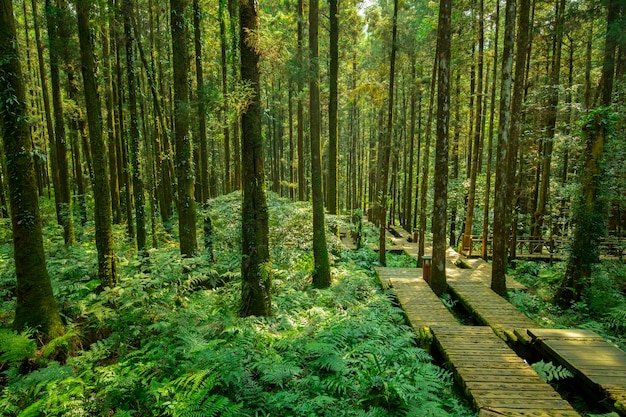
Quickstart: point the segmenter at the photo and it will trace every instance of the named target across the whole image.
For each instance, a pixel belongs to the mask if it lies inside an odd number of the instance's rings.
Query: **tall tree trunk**
[[[484,46],[484,0],[479,0],[478,32],[477,85],[475,90],[476,104],[474,127],[473,134],[472,155],[470,155],[470,181],[465,222],[464,239],[463,246],[465,250],[471,243],[471,239],[476,197],[476,184],[479,167],[480,151],[481,151],[480,144],[482,120],[482,109],[483,101],[482,97],[483,89],[483,72],[484,62],[483,58]]]
[[[46,13],[50,52],[50,66],[51,82],[55,127],[54,131],[55,141],[56,169],[58,176],[58,189],[55,189],[55,200],[57,204],[57,217],[64,230],[64,240],[66,245],[74,244],[74,231],[70,187],[70,181],[67,144],[66,137],[63,105],[61,96],[59,58],[58,52],[63,48],[59,34],[59,20],[60,8],[56,5],[52,5],[50,0],[46,0]]]
[[[380,143],[379,150],[379,157],[381,162],[380,171],[380,182],[378,186],[379,202],[379,261],[383,266],[386,265],[386,241],[387,219],[387,210],[389,165],[391,150],[391,145],[393,134],[394,110],[394,93],[395,65],[397,46],[397,28],[398,0],[394,0],[394,8],[392,24],[392,40],[390,58],[389,83],[388,96],[387,123],[385,132],[384,141]]]
[[[329,126],[328,159],[327,198],[327,207],[330,214],[338,214],[338,96],[337,92],[338,86],[338,75],[339,53],[338,45],[339,29],[338,16],[339,12],[338,7],[338,0],[329,0],[330,8],[329,12],[330,24],[330,58],[329,81],[330,96],[329,99]]]
[[[454,135],[453,135],[451,156],[452,158],[452,170],[451,179],[456,187],[456,180],[458,180],[460,168],[459,165],[460,161],[459,154],[459,148],[461,125],[461,118],[460,114],[461,104],[461,71],[460,69],[456,71],[455,88]],[[449,241],[451,246],[455,247],[457,240],[456,234],[457,222],[457,199],[453,198],[450,202],[450,222]]]
[[[135,62],[133,44],[135,41],[131,28],[131,20],[133,13],[133,9],[132,0],[123,0],[124,28],[126,55],[128,95],[128,111],[130,119],[130,129],[129,134],[131,147],[132,179],[133,197],[135,205],[136,227],[136,240],[138,252],[143,253],[145,249],[146,241],[144,197],[144,190],[140,159],[139,138],[139,125],[137,111],[137,99],[136,95],[138,88],[135,73]]]
[[[510,234],[510,218],[506,211],[509,186],[508,165],[509,137],[509,129],[511,118],[511,96],[513,49],[515,34],[516,0],[506,0],[504,46],[502,60],[499,120],[496,169],[494,207],[492,280],[491,287],[495,292],[501,295],[506,294],[507,245]]]
[[[303,83],[302,76],[298,76],[297,81],[297,142],[298,166],[297,170],[298,178],[298,201],[305,201],[305,169],[304,146],[304,126],[303,103],[302,97],[304,88]],[[298,0],[297,9],[298,18],[297,23],[297,60],[300,65],[303,65],[303,18],[303,0]]]
[[[241,0],[239,5],[240,21],[240,34],[239,45],[241,57],[241,77],[243,82],[247,82],[255,92],[242,115],[243,184],[242,225],[242,301],[240,311],[241,316],[266,316],[271,314],[271,277],[268,236],[269,232],[268,213],[265,192],[265,176],[263,158],[263,141],[261,133],[261,115],[259,65],[259,55],[255,43],[254,34],[258,28],[257,2],[252,0]]]
[[[107,33],[108,28],[105,25],[101,30],[103,73],[104,90],[105,94],[108,149],[110,183],[109,187],[111,195],[112,222],[118,225],[121,221],[119,186],[117,171],[117,151],[115,137],[114,107],[112,81],[113,75],[109,57],[110,53],[110,39]]]
[[[44,52],[40,31],[39,15],[38,11],[37,0],[32,0],[33,27],[35,32],[35,41],[37,49],[39,74],[43,99],[46,126],[46,130],[50,151],[50,157],[52,173],[53,183],[55,190],[55,201],[57,201],[56,192],[58,188],[58,174],[56,166],[55,133],[53,123],[48,84],[44,60]]]
[[[201,187],[201,202],[204,203],[209,199],[209,181],[208,174],[209,170],[208,163],[208,143],[207,139],[205,106],[204,102],[205,98],[203,94],[204,88],[203,66],[202,59],[201,22],[201,11],[199,5],[199,0],[193,0],[194,26],[194,38],[197,88],[198,89],[197,98],[198,102],[197,106],[199,137],[198,145],[200,149],[201,178],[199,182]]]
[[[583,288],[587,285],[591,274],[593,264],[599,262],[599,241],[605,232],[604,214],[605,209],[602,195],[604,191],[602,185],[602,169],[601,165],[605,143],[610,138],[609,113],[612,100],[615,63],[614,59],[617,45],[617,38],[612,31],[620,16],[620,5],[618,0],[610,0],[608,6],[606,34],[602,72],[599,87],[600,108],[594,111],[589,112],[583,126],[583,136],[586,148],[584,166],[580,173],[580,182],[582,186],[582,192],[576,204],[574,211],[574,222],[575,226],[573,239],[564,277],[559,286],[555,295],[555,301],[563,308],[569,308],[572,302],[580,300]]]
[[[187,27],[184,17],[189,5],[188,0],[170,0],[171,12],[170,21],[171,25],[174,79],[174,119],[176,151],[176,166],[178,185],[178,198],[179,234],[181,255],[189,257],[194,256],[197,251],[196,224],[196,216],[194,196],[194,182],[192,162],[192,145],[189,133],[189,122],[190,110],[188,80],[189,74],[189,62],[187,50]]]
[[[545,115],[545,122],[544,129],[546,132],[544,139],[543,154],[541,164],[541,181],[538,196],[537,208],[534,214],[533,229],[531,235],[538,237],[543,236],[543,227],[545,212],[548,200],[548,195],[551,172],[552,153],[554,141],[557,117],[557,109],[559,97],[561,57],[563,34],[564,30],[563,23],[563,19],[565,4],[565,0],[557,0],[555,11],[555,30],[553,56],[550,79],[547,108]]]
[[[431,281],[430,285],[435,293],[440,296],[447,290],[446,273],[446,255],[447,243],[446,239],[448,180],[448,150],[450,87],[450,61],[451,57],[450,46],[451,18],[452,0],[441,0],[439,12],[438,41],[438,99],[437,122],[437,137],[435,157],[434,188],[434,199],[432,223],[433,241],[433,252]],[[482,50],[479,59],[479,83],[478,91],[481,92],[482,68]],[[477,107],[480,114],[480,103]],[[477,123],[476,130],[480,129]]]
[[[89,12],[90,0],[77,0],[76,7],[81,57],[81,65],[90,141],[93,159],[94,210],[95,214],[96,244],[98,255],[98,273],[102,287],[113,287],[117,280],[116,274],[114,246],[111,223],[111,197],[107,175],[107,149],[102,133],[102,127],[100,99],[98,95],[98,86],[95,76],[94,57],[89,24]]]
[[[223,106],[220,112],[220,121],[223,127],[224,147],[225,168],[224,175],[224,191],[227,195],[233,189],[232,184],[231,165],[230,138],[230,134],[227,109],[226,108],[226,97],[228,93],[227,66],[227,44],[225,18],[226,0],[219,0],[218,9],[218,18],[220,30],[220,55],[221,77],[221,86],[223,98]]]
[[[309,9],[309,38],[310,64],[309,94],[310,100],[309,114],[311,151],[311,180],[313,211],[313,246],[314,260],[313,285],[319,288],[328,287],[331,281],[329,260],[325,232],[324,197],[322,183],[322,171],[320,129],[321,125],[320,116],[319,56],[318,52],[319,0],[310,0]]]
[[[31,152],[31,141],[28,123],[24,84],[21,70],[12,4],[11,0],[0,0],[0,56],[4,57],[0,61],[0,101],[4,107],[0,114],[0,128],[3,133],[3,142],[7,165],[17,285],[17,300],[13,329],[21,331],[28,327],[36,329],[41,335],[44,342],[64,334],[63,326],[53,294],[50,278],[46,266],[42,230],[42,222],[38,204],[38,197],[33,158]]]
[[[494,43],[493,69],[490,104],[488,141],[486,179],[486,184],[484,200],[484,209],[483,218],[482,237],[481,256],[485,261],[489,256],[488,246],[489,230],[490,221],[489,223],[490,202],[493,155],[493,143],[496,96],[497,72],[499,35],[500,11],[500,5],[497,1],[496,8]]]
[[[428,112],[425,136],[424,150],[422,160],[422,175],[420,193],[419,232],[418,255],[417,266],[422,268],[423,262],[423,258],[425,250],[425,235],[427,211],[428,179],[430,160],[430,151],[432,123],[438,65],[438,61],[439,51],[437,51],[433,65],[430,87]]]
[[[417,94],[422,94],[417,90],[421,87],[417,84],[416,71],[416,58],[414,55],[411,59],[411,74],[410,95],[410,116],[409,114],[410,122],[409,133],[408,137],[409,143],[408,177],[407,182],[405,211],[404,215],[405,219],[404,223],[404,227],[408,232],[412,231],[413,224],[412,220],[413,194],[413,189],[415,145],[415,141],[416,125],[415,121],[416,111],[416,100]]]

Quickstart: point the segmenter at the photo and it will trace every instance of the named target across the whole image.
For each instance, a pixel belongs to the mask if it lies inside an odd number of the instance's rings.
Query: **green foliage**
[[[17,333],[11,330],[5,329],[0,329],[0,366],[3,362],[7,362],[10,364],[16,364],[26,359],[33,358],[36,350],[36,342],[32,339],[33,333],[32,331],[24,331],[21,333]]]
[[[266,318],[242,318],[237,315],[240,293],[240,228],[236,218],[240,212],[240,192],[214,199],[210,208],[215,228],[215,264],[204,257],[181,259],[176,245],[164,245],[144,259],[132,258],[123,246],[118,247],[119,285],[94,295],[93,245],[77,245],[69,249],[54,246],[50,262],[55,290],[72,331],[43,348],[40,369],[23,375],[13,363],[5,373],[5,384],[0,393],[0,415],[97,416],[345,416],[453,416],[473,415],[454,395],[450,374],[433,364],[428,354],[415,346],[415,334],[405,325],[403,314],[379,288],[371,269],[376,254],[368,249],[342,253],[336,237],[329,239],[337,245],[332,288],[321,290],[310,287],[312,266],[310,205],[290,202],[268,192],[271,224],[274,317]],[[64,365],[44,358],[60,349],[71,354]],[[339,216],[328,222],[347,227]],[[28,338],[12,334],[12,339],[27,343]]]
[[[574,376],[569,370],[565,368],[560,365],[555,365],[551,362],[545,362],[542,360],[531,365],[533,369],[537,372],[541,379],[546,382],[551,382],[573,377]]]
[[[552,266],[545,264],[527,262],[519,263],[515,271],[510,271],[511,275],[529,287],[528,292],[514,291],[509,293],[509,300],[537,323],[547,327],[573,327],[590,329],[623,348],[626,346],[626,301],[622,293],[626,279],[626,265],[618,261],[604,261],[594,267],[592,275],[584,289],[580,301],[573,304],[567,309],[559,308],[553,301],[554,293],[565,272],[565,263],[558,263]]]

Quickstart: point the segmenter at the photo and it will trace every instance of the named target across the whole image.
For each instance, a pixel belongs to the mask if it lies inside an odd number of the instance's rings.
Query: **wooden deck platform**
[[[459,279],[449,279],[448,283],[450,290],[459,300],[470,313],[475,316],[477,320],[483,324],[491,327],[495,333],[504,340],[517,341],[518,337],[515,333],[515,329],[521,328],[524,329],[537,327],[534,322],[506,300],[495,293],[487,286],[482,283]]]
[[[534,370],[520,358],[499,338],[487,326],[431,326],[435,344],[452,369],[457,380],[472,400],[476,409],[480,411],[480,416],[557,416],[561,417],[578,416],[569,403],[561,398],[559,394],[549,385],[543,382]]]
[[[456,319],[433,292],[429,286],[422,278],[422,270],[418,268],[386,268],[376,267],[375,271],[381,283],[385,282],[394,289],[396,295],[406,315],[410,325],[420,338],[430,342],[432,338],[429,327],[433,325],[458,326],[460,325]]]
[[[539,329],[534,328],[526,330],[532,341],[533,345],[540,353],[567,368],[580,380],[587,386],[588,390],[602,401],[606,401],[610,407],[621,413],[621,415],[626,415],[626,353],[610,344],[597,334],[589,330],[555,329]]]

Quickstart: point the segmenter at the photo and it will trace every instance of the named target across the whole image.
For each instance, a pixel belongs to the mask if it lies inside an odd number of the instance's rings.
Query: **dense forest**
[[[626,146],[626,2],[622,0],[442,0],[438,3],[416,0],[291,0],[169,0],[0,0],[0,416],[79,415],[91,416],[212,415],[314,416],[473,415],[450,378],[416,342],[392,296],[377,285],[372,266],[423,266],[425,255],[432,255],[431,289],[451,306],[446,281],[446,249],[491,261],[491,288],[542,324],[560,326],[584,323],[623,348],[626,335],[626,235]],[[418,246],[417,261],[387,252],[389,226],[401,226]],[[506,291],[506,273],[528,280],[529,294]],[[358,245],[349,251],[338,237],[347,233]]]

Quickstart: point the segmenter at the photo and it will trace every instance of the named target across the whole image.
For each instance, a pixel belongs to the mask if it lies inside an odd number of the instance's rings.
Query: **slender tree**
[[[61,43],[59,31],[60,6],[51,4],[51,0],[46,0],[46,14],[50,53],[50,68],[54,123],[55,149],[56,162],[55,166],[58,178],[58,189],[55,189],[55,200],[57,208],[57,217],[64,230],[64,238],[66,246],[74,243],[74,234],[68,156],[68,149],[66,137],[64,113],[61,91],[59,54],[56,52],[66,47]]]
[[[197,112],[199,137],[198,144],[200,148],[201,176],[200,180],[202,201],[204,204],[209,198],[209,186],[208,145],[206,128],[205,99],[203,95],[204,87],[204,75],[202,59],[201,21],[202,16],[199,4],[199,0],[193,0],[194,26],[194,40],[197,90]]]
[[[483,99],[482,95],[484,57],[484,0],[479,0],[478,21],[478,40],[477,69],[475,95],[475,105],[476,109],[474,113],[473,134],[473,142],[471,146],[472,153],[470,157],[469,177],[470,181],[467,203],[467,207],[465,221],[464,240],[463,247],[469,247],[471,238],[476,198],[476,187],[479,168],[479,164],[481,148],[480,144],[482,120]]]
[[[134,12],[133,7],[133,0],[123,0],[124,29],[126,58],[126,67],[128,91],[128,111],[130,119],[130,129],[129,133],[131,149],[132,177],[132,182],[133,196],[135,204],[136,228],[136,238],[137,248],[140,253],[144,253],[146,242],[144,192],[139,144],[139,121],[137,111],[137,93],[138,89],[135,68],[134,45],[135,41],[132,30],[131,21]]]
[[[330,10],[330,57],[329,80],[329,129],[327,191],[327,207],[330,214],[338,214],[338,91],[337,93],[338,85],[339,52],[338,44],[339,32],[338,13],[338,0],[329,0]]]
[[[313,206],[313,244],[314,260],[313,283],[316,287],[328,287],[331,281],[328,251],[326,242],[323,187],[322,186],[322,170],[320,132],[320,112],[319,57],[318,33],[319,19],[319,0],[311,0],[309,6],[309,43],[310,59],[309,92],[310,104],[309,111],[311,154],[311,182]]]
[[[242,223],[242,299],[240,315],[245,316],[253,315],[266,316],[271,314],[271,278],[269,248],[269,226],[268,211],[265,194],[265,174],[263,158],[263,141],[261,133],[261,108],[259,62],[259,53],[256,36],[258,28],[258,6],[256,0],[241,0],[239,5],[240,33],[239,45],[241,57],[241,77],[243,82],[248,84],[253,89],[253,96],[249,99],[247,108],[243,112],[241,120],[242,132],[243,184]]]
[[[98,255],[98,269],[102,287],[113,287],[116,283],[116,275],[114,246],[111,220],[112,216],[111,201],[107,165],[107,148],[103,137],[100,99],[98,93],[98,86],[96,81],[93,49],[90,31],[89,16],[90,0],[77,0],[76,7],[80,47],[81,63],[90,142],[93,158],[94,210],[95,214],[96,244]]]
[[[17,284],[17,302],[13,329],[20,331],[27,327],[35,328],[41,333],[43,341],[47,341],[63,334],[64,330],[53,293],[46,265],[43,243],[42,224],[38,203],[38,196],[27,115],[27,104],[25,100],[25,89],[21,68],[12,4],[11,0],[0,0],[0,80],[0,130],[2,134],[7,166]]]
[[[176,168],[178,183],[178,204],[180,251],[183,256],[193,256],[197,250],[196,225],[196,216],[194,196],[194,179],[192,163],[192,145],[189,133],[189,124],[190,110],[188,81],[189,75],[189,59],[187,49],[187,25],[185,21],[185,12],[189,5],[188,0],[170,0],[171,10],[171,24],[174,82],[174,129],[176,148]]]
[[[433,237],[433,265],[431,279],[431,286],[436,295],[441,295],[447,290],[446,275],[446,253],[447,245],[446,241],[448,173],[448,148],[450,89],[450,65],[451,53],[450,48],[451,16],[452,0],[440,0],[438,32],[438,45],[437,49],[438,57],[438,92],[437,115],[437,137],[435,157],[434,199],[432,225]]]
[[[379,261],[382,265],[386,265],[386,246],[387,200],[388,195],[387,193],[389,170],[389,165],[393,132],[394,116],[394,92],[395,66],[397,46],[397,28],[398,0],[394,0],[394,8],[392,24],[392,40],[390,58],[390,67],[388,97],[387,124],[384,136],[379,148],[380,150],[379,158],[381,179],[378,187],[380,216],[379,221]]]
[[[297,76],[297,146],[298,164],[297,168],[298,184],[298,201],[305,201],[305,172],[304,149],[304,116],[302,95],[304,90],[302,76]],[[301,65],[303,61],[303,35],[304,31],[303,0],[297,0],[297,13],[298,17],[297,24],[297,60]]]
[[[507,0],[505,11],[504,46],[502,58],[499,122],[496,166],[495,194],[494,199],[493,252],[492,279],[491,288],[500,295],[506,294],[506,282],[507,248],[510,232],[510,217],[506,214],[509,183],[508,170],[509,128],[511,117],[511,97],[513,50],[515,32],[516,0]]]

